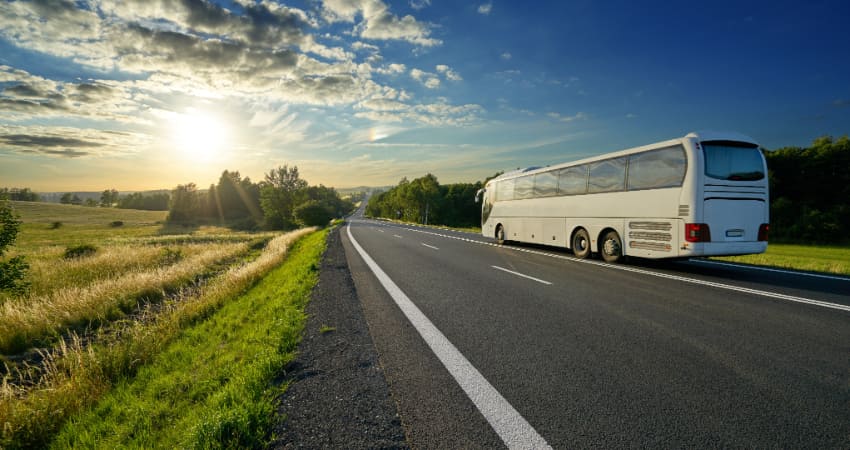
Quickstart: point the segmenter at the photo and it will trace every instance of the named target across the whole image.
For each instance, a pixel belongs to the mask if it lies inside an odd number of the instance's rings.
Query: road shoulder
[[[298,348],[299,354],[282,375],[282,383],[291,383],[280,399],[278,414],[281,419],[275,430],[273,448],[408,448],[395,405],[392,399],[348,267],[338,228],[328,235],[328,248],[322,258],[319,279],[306,310],[308,316],[303,339]]]

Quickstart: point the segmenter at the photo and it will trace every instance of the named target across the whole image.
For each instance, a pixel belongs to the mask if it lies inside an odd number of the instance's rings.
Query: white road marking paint
[[[442,363],[508,447],[512,449],[546,449],[551,447],[522,416],[481,374],[433,324],[375,262],[352,236],[350,223],[347,228],[348,237],[354,247],[408,319]]]
[[[850,277],[833,276],[829,275],[811,273],[771,268],[753,266],[707,260],[690,260],[694,263],[725,266],[744,269],[787,274],[798,276],[802,276],[850,282]]]
[[[436,250],[439,250],[439,248],[428,244],[422,243],[423,246]]]
[[[396,234],[392,235],[397,238],[400,238],[401,240],[402,236]]]
[[[558,254],[529,249],[499,245],[494,243],[448,235],[413,228],[401,227],[406,230],[447,238],[483,245],[498,247],[509,250],[534,254],[585,264],[590,264],[617,270],[638,273],[651,276],[675,280],[683,282],[756,295],[782,300],[850,312],[850,306],[811,299],[807,298],[760,290],[678,276],[620,265],[614,265],[602,262],[585,259],[580,259]]]
[[[490,267],[518,276],[532,280],[546,285],[551,285],[552,283],[547,281],[530,276],[504,268],[494,265]]]
[[[385,231],[379,228],[377,230],[380,232],[384,233]]]

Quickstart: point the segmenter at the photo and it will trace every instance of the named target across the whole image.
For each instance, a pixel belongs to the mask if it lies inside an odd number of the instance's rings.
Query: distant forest
[[[850,239],[843,231],[850,229],[850,139],[846,135],[836,140],[831,137],[817,138],[809,148],[787,147],[773,151],[765,150],[769,174],[771,203],[770,220],[770,240],[774,242],[831,244],[848,244]],[[440,185],[435,176],[428,174],[410,181],[405,178],[396,186],[371,198],[366,210],[366,215],[418,223],[427,223],[458,227],[480,227],[480,205],[474,204],[474,193],[488,181]]]
[[[238,171],[224,171],[216,184],[211,184],[207,190],[201,190],[193,183],[179,185],[169,192],[135,193],[124,195],[113,189],[103,190],[98,201],[88,193],[85,199],[81,198],[85,194],[68,192],[61,195],[59,203],[94,207],[151,210],[169,210],[167,222],[188,225],[219,224],[242,230],[275,229],[288,230],[303,226],[326,225],[331,219],[342,217],[354,209],[354,203],[363,196],[359,193],[353,193],[344,198],[334,189],[323,186],[311,186],[301,178],[297,166],[289,167],[285,165],[271,170],[262,181],[255,183],[248,177],[242,177]],[[41,201],[40,196],[28,188],[0,188],[0,199],[5,198],[16,201]]]

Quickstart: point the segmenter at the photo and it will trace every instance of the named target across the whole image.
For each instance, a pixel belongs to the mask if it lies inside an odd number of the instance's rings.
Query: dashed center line
[[[396,234],[392,235],[397,238],[400,238],[401,240],[402,236]]]
[[[547,285],[552,285],[552,283],[544,280],[540,279],[527,275],[514,271],[494,265],[490,267],[518,276],[538,282]]]
[[[439,250],[439,248],[428,244],[422,243],[423,246],[436,250]]]

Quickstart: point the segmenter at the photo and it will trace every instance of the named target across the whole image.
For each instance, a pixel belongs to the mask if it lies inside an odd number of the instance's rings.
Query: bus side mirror
[[[482,194],[486,192],[486,191],[487,190],[482,188],[477,191],[474,199],[475,203],[479,203],[481,199]]]

